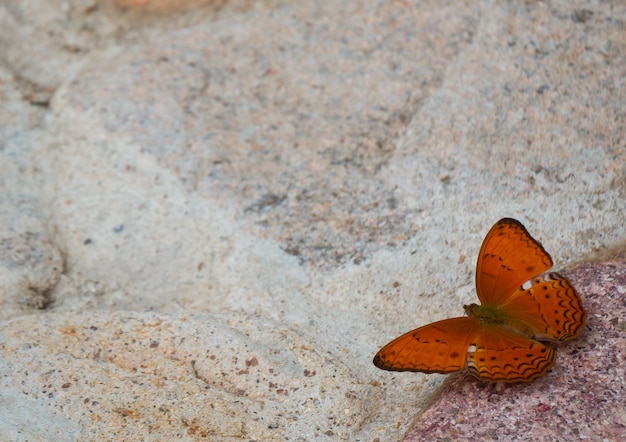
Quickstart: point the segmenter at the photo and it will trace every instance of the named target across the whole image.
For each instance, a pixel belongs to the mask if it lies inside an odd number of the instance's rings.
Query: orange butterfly
[[[470,373],[483,380],[508,382],[531,381],[545,373],[555,363],[555,351],[537,341],[566,341],[577,336],[585,322],[586,314],[579,296],[566,278],[556,273],[542,273],[554,266],[551,257],[518,220],[503,218],[493,226],[483,242],[477,262],[476,289],[481,305],[471,304],[463,309],[468,316],[443,320],[418,328],[395,339],[382,348],[373,359],[374,365],[383,370],[450,373],[467,367]]]

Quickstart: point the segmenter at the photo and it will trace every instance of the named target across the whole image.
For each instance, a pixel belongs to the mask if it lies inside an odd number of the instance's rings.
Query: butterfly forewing
[[[401,336],[392,341],[381,349],[374,358],[373,363],[379,368],[392,371],[415,371],[427,373],[448,373],[460,370],[465,366],[468,345],[481,326],[474,317],[459,317],[436,322],[416,329]]]
[[[537,241],[532,238],[525,228],[519,221],[505,217],[496,223],[487,234],[481,248],[477,262],[476,277],[476,288],[478,297],[482,303],[498,305],[502,303],[527,281],[551,268],[553,264],[550,256]]]
[[[470,373],[481,379],[491,381],[503,381],[508,382],[531,381],[545,373],[555,362],[555,351],[538,342],[509,331],[489,325],[482,328],[472,341],[467,354],[467,366]]]
[[[534,278],[513,294],[500,308],[511,316],[526,324],[531,328],[533,337],[540,339],[563,341],[571,339],[577,336],[585,322],[586,314],[581,301],[575,289],[565,277],[553,272]]]

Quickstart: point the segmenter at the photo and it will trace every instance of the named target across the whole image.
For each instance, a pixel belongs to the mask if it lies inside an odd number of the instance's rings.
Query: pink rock
[[[497,384],[480,381],[467,374],[450,377],[432,406],[421,415],[406,436],[405,441],[458,439],[469,440],[569,440],[590,438],[597,440],[626,440],[626,319],[626,261],[599,264],[584,264],[572,270],[567,276],[578,290],[588,314],[587,323],[578,338],[559,347],[556,364],[548,374],[528,384]]]

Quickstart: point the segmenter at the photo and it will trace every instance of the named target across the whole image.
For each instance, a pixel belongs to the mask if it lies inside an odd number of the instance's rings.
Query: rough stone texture
[[[5,319],[26,313],[32,313],[46,307],[51,300],[49,294],[59,280],[63,271],[63,264],[60,251],[50,239],[47,222],[41,219],[40,205],[38,192],[31,184],[36,166],[30,161],[28,144],[36,132],[44,112],[37,106],[32,106],[23,100],[19,85],[7,69],[0,67],[0,319]]]
[[[4,296],[0,297],[0,318],[10,318],[21,313],[45,308],[50,301],[48,297],[49,291],[53,289],[61,277],[63,266],[60,252],[50,241],[38,217],[33,211],[31,202],[11,198],[7,198],[0,203],[0,291]]]
[[[463,304],[475,301],[473,274],[476,254],[485,233],[500,216],[518,217],[555,258],[557,270],[625,254],[626,158],[623,119],[626,109],[626,7],[620,4],[583,2],[521,3],[453,2],[302,2],[271,10],[233,6],[229,16],[193,1],[189,10],[170,0],[143,2],[69,1],[60,6],[39,0],[0,1],[0,153],[1,217],[0,281],[0,369],[2,376],[0,427],[15,440],[82,440],[107,435],[112,438],[198,439],[397,440],[438,392],[442,376],[381,372],[370,363],[374,352],[392,338],[423,323],[461,314]],[[520,391],[529,398],[547,379],[524,387],[494,387],[465,381],[459,390],[476,389],[476,399],[495,389],[508,404]],[[613,339],[598,325],[566,349]],[[554,396],[580,398],[583,391],[576,385],[549,385]],[[624,423],[617,409],[606,408],[608,427]],[[561,406],[547,396],[541,403],[542,414]],[[612,357],[596,344],[594,358]],[[545,379],[557,378],[561,362]]]
[[[289,0],[122,0],[70,0],[58,4],[37,0],[1,0],[0,8],[0,60],[19,86],[25,100],[36,105],[47,105],[54,92],[78,72],[86,60],[102,51],[117,50],[141,41],[150,40],[169,32],[202,22],[209,23],[217,18],[247,11],[251,9],[269,9],[289,2]]]
[[[253,440],[300,439],[314,440],[325,437],[346,438],[355,433],[351,427],[369,416],[373,390],[340,365],[327,363],[328,358],[311,347],[297,332],[263,318],[232,314],[227,317],[164,315],[119,312],[111,313],[92,312],[89,316],[69,314],[32,315],[15,322],[7,322],[0,330],[0,340],[5,363],[1,368],[3,400],[0,404],[3,414],[16,415],[15,408],[27,409],[30,404],[47,404],[46,413],[55,424],[48,437],[64,436],[68,426],[73,440],[97,439],[105,434],[115,440],[135,440],[139,435],[167,440],[212,438]],[[23,417],[15,422],[4,422],[3,430],[30,440],[45,429],[25,427]],[[68,408],[71,412],[70,423],[64,417]],[[299,420],[306,421],[306,428],[293,422]]]
[[[548,440],[604,440],[617,441],[626,439],[626,261],[605,264],[586,264],[572,270],[568,276],[579,291],[588,313],[587,323],[579,338],[562,346],[558,351],[558,363],[547,375],[530,384],[517,384],[509,385],[485,383],[466,376],[457,376],[447,382],[436,401],[419,418],[405,440],[410,441],[435,440],[514,440],[525,441]]]

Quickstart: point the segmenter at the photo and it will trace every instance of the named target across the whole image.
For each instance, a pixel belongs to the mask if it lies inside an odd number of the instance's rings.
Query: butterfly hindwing
[[[487,234],[484,240],[478,257],[476,273],[476,287],[478,297],[483,304],[499,305],[517,290],[523,283],[551,268],[553,264],[551,257],[535,239],[531,237],[527,230],[519,221],[509,218],[504,218],[496,223]]]
[[[469,343],[477,332],[480,325],[474,317],[459,317],[440,321],[418,328],[399,337],[389,343],[380,350],[374,358],[373,363],[379,368],[392,371],[414,371],[428,373],[448,373],[460,370],[465,367],[467,350]]]
[[[566,341],[577,336],[585,322],[586,314],[581,301],[575,289],[567,279],[559,274],[554,272],[538,276],[529,281],[514,293],[500,308],[509,315],[528,325],[532,332],[533,337],[546,340]]]
[[[481,379],[491,381],[517,382],[522,381],[529,382],[544,374],[555,363],[555,351],[536,341],[501,328],[487,325],[481,328],[470,344],[467,354],[467,366],[470,373]]]

